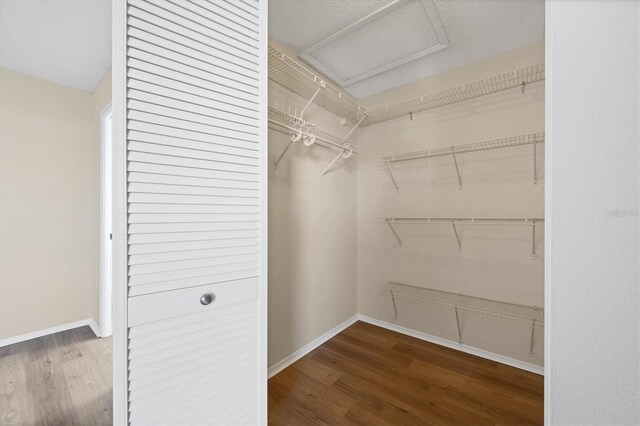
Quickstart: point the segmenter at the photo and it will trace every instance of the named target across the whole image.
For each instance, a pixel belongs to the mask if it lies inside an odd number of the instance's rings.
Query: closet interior
[[[269,91],[269,374],[270,378],[353,321],[358,320],[542,375],[543,371],[544,323],[544,41],[531,43],[436,73],[359,99],[276,40],[270,39],[268,49]]]

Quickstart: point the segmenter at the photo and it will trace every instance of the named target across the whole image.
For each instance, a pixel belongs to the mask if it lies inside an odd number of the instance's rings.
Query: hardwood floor
[[[269,380],[269,424],[302,426],[322,424],[403,425],[455,424],[476,425],[486,424],[525,425],[543,423],[543,377],[406,336],[362,322],[358,322]],[[111,425],[111,339],[97,339],[88,326],[0,348],[0,425]]]
[[[111,338],[97,339],[89,327],[83,327],[0,348],[0,425],[111,425],[112,411],[112,372]]]
[[[362,322],[358,322],[347,329],[283,371],[269,380],[269,425],[359,424],[364,425],[482,425],[486,424],[519,425],[543,424],[543,377],[538,375],[416,339]]]

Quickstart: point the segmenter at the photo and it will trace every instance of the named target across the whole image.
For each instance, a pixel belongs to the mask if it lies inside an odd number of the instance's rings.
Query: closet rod
[[[317,146],[320,146],[331,149],[328,145],[341,150],[348,149],[357,155],[357,150],[351,147],[347,147],[348,144],[344,144],[346,145],[336,143],[322,137],[295,127],[280,123],[274,120],[269,119],[270,129],[289,135],[292,133],[301,132],[303,136],[308,136],[310,137],[315,136],[315,141],[323,142]]]
[[[294,115],[286,113],[275,108],[269,106],[269,128],[289,135],[290,141],[275,162],[274,167],[276,171],[280,163],[288,151],[292,144],[302,141],[305,146],[310,146],[316,144],[325,148],[340,151],[337,155],[322,172],[320,176],[324,176],[340,158],[349,158],[353,153],[357,153],[354,148],[351,140],[341,138],[321,128]]]

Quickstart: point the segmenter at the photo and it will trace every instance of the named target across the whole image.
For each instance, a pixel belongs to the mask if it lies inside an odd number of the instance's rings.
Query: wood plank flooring
[[[112,425],[112,363],[111,338],[98,339],[88,326],[58,333],[0,348],[0,425]]]
[[[342,424],[365,425],[485,425],[491,424],[510,425],[543,424],[543,377],[538,375],[413,338],[362,322],[358,322],[269,380],[269,425],[333,425]]]
[[[269,380],[269,424],[298,426],[351,424],[356,425],[482,425],[487,424],[518,425],[543,424],[543,378],[537,375],[429,343],[364,323],[358,322]],[[0,349],[0,425],[111,425],[111,339],[98,339],[87,326],[9,346]]]

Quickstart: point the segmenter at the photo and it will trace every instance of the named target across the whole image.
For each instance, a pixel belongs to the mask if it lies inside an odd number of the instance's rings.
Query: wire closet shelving
[[[268,110],[268,115],[269,127],[272,129],[288,135],[290,139],[290,141],[273,165],[276,171],[280,162],[288,151],[292,144],[302,141],[305,146],[310,146],[315,145],[330,149],[340,151],[332,162],[326,167],[322,174],[324,176],[338,159],[343,158],[348,159],[352,154],[357,153],[356,148],[351,140],[339,136],[292,114],[282,111],[270,106]]]
[[[437,148],[419,151],[398,154],[382,157],[382,165],[384,169],[389,177],[397,192],[399,192],[399,187],[391,169],[393,164],[444,156],[451,156],[453,160],[460,189],[463,186],[462,179],[458,165],[458,160],[457,156],[462,154],[508,148],[528,145],[532,145],[533,161],[533,180],[536,185],[538,180],[537,167],[537,145],[545,142],[545,132],[529,134],[482,141],[478,142]]]
[[[337,86],[327,81],[312,70],[288,56],[270,43],[268,49],[268,68],[269,78],[282,86],[329,111],[348,122],[354,124],[364,119],[368,111],[359,105],[357,99],[345,92]]]
[[[531,227],[532,237],[531,251],[533,259],[536,259],[536,227],[544,225],[544,218],[528,218],[506,217],[386,217],[382,218],[378,218],[378,222],[387,224],[397,241],[399,246],[402,246],[402,241],[394,225],[404,224],[415,225],[427,225],[431,224],[450,225],[457,242],[459,251],[462,251],[462,241],[459,229],[460,226],[469,225],[487,225],[491,226],[502,225],[508,225],[527,226]]]
[[[535,329],[544,327],[544,310],[536,306],[524,305],[467,295],[397,282],[390,282],[378,290],[380,294],[390,296],[394,311],[394,319],[398,317],[397,299],[405,299],[421,303],[443,307],[455,314],[459,343],[463,343],[463,336],[460,318],[460,311],[492,319],[531,327],[530,343],[529,350],[531,357],[533,353]]]
[[[362,127],[368,125],[392,119],[442,107],[448,105],[516,88],[520,88],[524,94],[526,85],[545,80],[545,63],[540,63],[523,68],[459,86],[412,99],[395,104],[375,109],[369,111],[367,116],[362,123]]]

